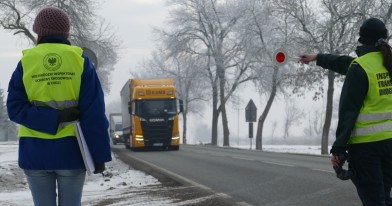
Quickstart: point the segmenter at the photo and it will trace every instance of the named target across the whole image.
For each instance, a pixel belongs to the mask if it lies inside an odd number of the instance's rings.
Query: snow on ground
[[[282,153],[288,153],[305,154],[320,155],[321,153],[321,146],[309,145],[263,145],[263,151],[275,152]],[[241,145],[239,146],[233,145],[230,147],[245,149],[250,149],[250,145]],[[252,148],[254,151],[255,147],[254,144]],[[329,152],[330,148],[330,146],[328,150]]]
[[[82,201],[82,205],[91,206],[109,205],[114,206],[119,206],[132,205],[141,206],[146,205],[150,206],[179,205],[185,205],[203,202],[211,196],[193,198],[195,199],[173,197],[171,190],[181,190],[182,192],[188,188],[176,187],[172,188],[163,186],[157,179],[140,171],[135,170],[129,166],[123,163],[114,156],[113,161],[107,164],[107,171],[102,175],[92,175],[87,177],[84,189]],[[22,170],[20,170],[17,164],[18,150],[18,142],[0,142],[0,206],[33,206],[32,199],[25,177]],[[262,150],[269,151],[311,154],[320,154],[320,146],[294,146],[272,145],[265,145]],[[250,146],[243,146],[244,150]]]

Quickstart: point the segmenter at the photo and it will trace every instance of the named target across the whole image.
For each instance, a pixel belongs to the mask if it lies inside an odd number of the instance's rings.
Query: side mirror
[[[179,113],[182,113],[184,111],[184,107],[183,100],[180,99],[179,101],[180,111]]]

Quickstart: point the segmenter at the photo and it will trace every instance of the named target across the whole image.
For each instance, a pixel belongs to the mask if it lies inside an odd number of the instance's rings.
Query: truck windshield
[[[176,103],[175,99],[165,99],[163,100],[139,100],[135,102],[136,109],[136,113],[137,115],[146,116],[163,115],[167,114],[172,115],[176,114]]]
[[[115,131],[122,131],[122,124],[116,124],[115,127]]]

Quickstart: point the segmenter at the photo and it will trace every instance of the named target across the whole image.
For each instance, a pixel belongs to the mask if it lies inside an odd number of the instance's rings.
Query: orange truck
[[[183,110],[183,105],[182,100],[176,98],[176,90],[173,79],[129,79],[125,84],[120,92],[121,96],[121,103],[122,125],[124,142],[127,149],[135,150],[145,148],[155,148],[159,147],[164,149],[179,150],[180,141],[179,130],[179,115]]]

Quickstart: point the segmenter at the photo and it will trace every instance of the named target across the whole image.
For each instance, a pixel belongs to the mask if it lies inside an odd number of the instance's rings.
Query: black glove
[[[350,179],[354,176],[354,172],[351,170],[347,170],[343,169],[343,166],[345,162],[348,158],[348,153],[346,152],[342,152],[344,153],[338,153],[333,154],[332,159],[331,157],[331,162],[338,178],[342,180],[346,180]]]
[[[102,173],[106,168],[105,167],[105,163],[94,163],[95,169],[94,174]]]
[[[60,111],[59,118],[59,122],[69,122],[74,121],[78,119],[79,119],[80,113],[80,111],[76,108],[67,108],[65,109]]]

